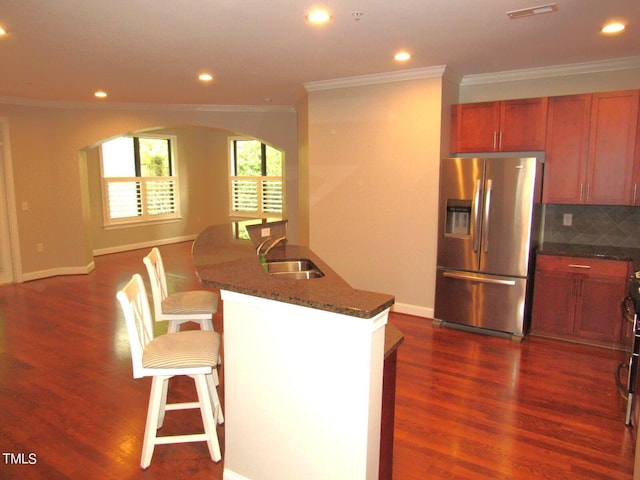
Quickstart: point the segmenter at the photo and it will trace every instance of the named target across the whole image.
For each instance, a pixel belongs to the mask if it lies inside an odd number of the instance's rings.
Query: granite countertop
[[[538,250],[538,254],[569,256],[606,259],[612,260],[629,261],[633,262],[634,270],[640,270],[640,249],[636,248],[632,248],[605,246],[573,244],[555,243],[543,243]]]
[[[200,281],[205,285],[225,290],[283,302],[363,318],[371,318],[394,304],[394,296],[385,294],[354,289],[308,248],[289,244],[280,244],[269,252],[268,259],[292,259],[309,258],[324,273],[324,277],[307,280],[299,280],[280,278],[266,273],[251,243],[247,241],[234,238],[232,224],[209,226],[195,240],[192,249],[193,262]]]

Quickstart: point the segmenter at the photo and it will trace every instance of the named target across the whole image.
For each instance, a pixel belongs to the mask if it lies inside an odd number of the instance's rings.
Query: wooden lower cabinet
[[[538,255],[534,284],[534,292],[531,333],[546,336],[614,348],[621,347],[623,339],[623,319],[621,311],[621,302],[627,292],[627,282],[629,271],[629,263],[624,261],[549,255]]]

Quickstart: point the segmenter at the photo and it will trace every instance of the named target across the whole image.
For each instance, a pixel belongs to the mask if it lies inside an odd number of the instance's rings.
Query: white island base
[[[389,308],[371,318],[363,318],[280,302],[253,296],[222,290],[224,314],[224,389],[225,426],[224,480],[378,480],[385,329]]]

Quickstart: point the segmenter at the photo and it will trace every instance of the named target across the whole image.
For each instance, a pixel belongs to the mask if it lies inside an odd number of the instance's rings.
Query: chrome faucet
[[[273,241],[273,243],[265,250],[264,255],[267,255],[272,248],[273,248],[281,242],[285,240],[286,240],[286,236],[282,236]]]
[[[259,244],[256,250],[256,253],[259,257],[261,254],[261,250],[264,245],[271,239],[271,237],[267,237],[264,241]]]

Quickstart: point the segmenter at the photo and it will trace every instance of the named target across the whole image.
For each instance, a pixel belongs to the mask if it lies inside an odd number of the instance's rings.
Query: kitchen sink
[[[311,279],[324,277],[324,275],[316,265],[310,259],[288,259],[284,260],[271,260],[266,262],[266,271],[270,274],[281,278],[300,279]]]

